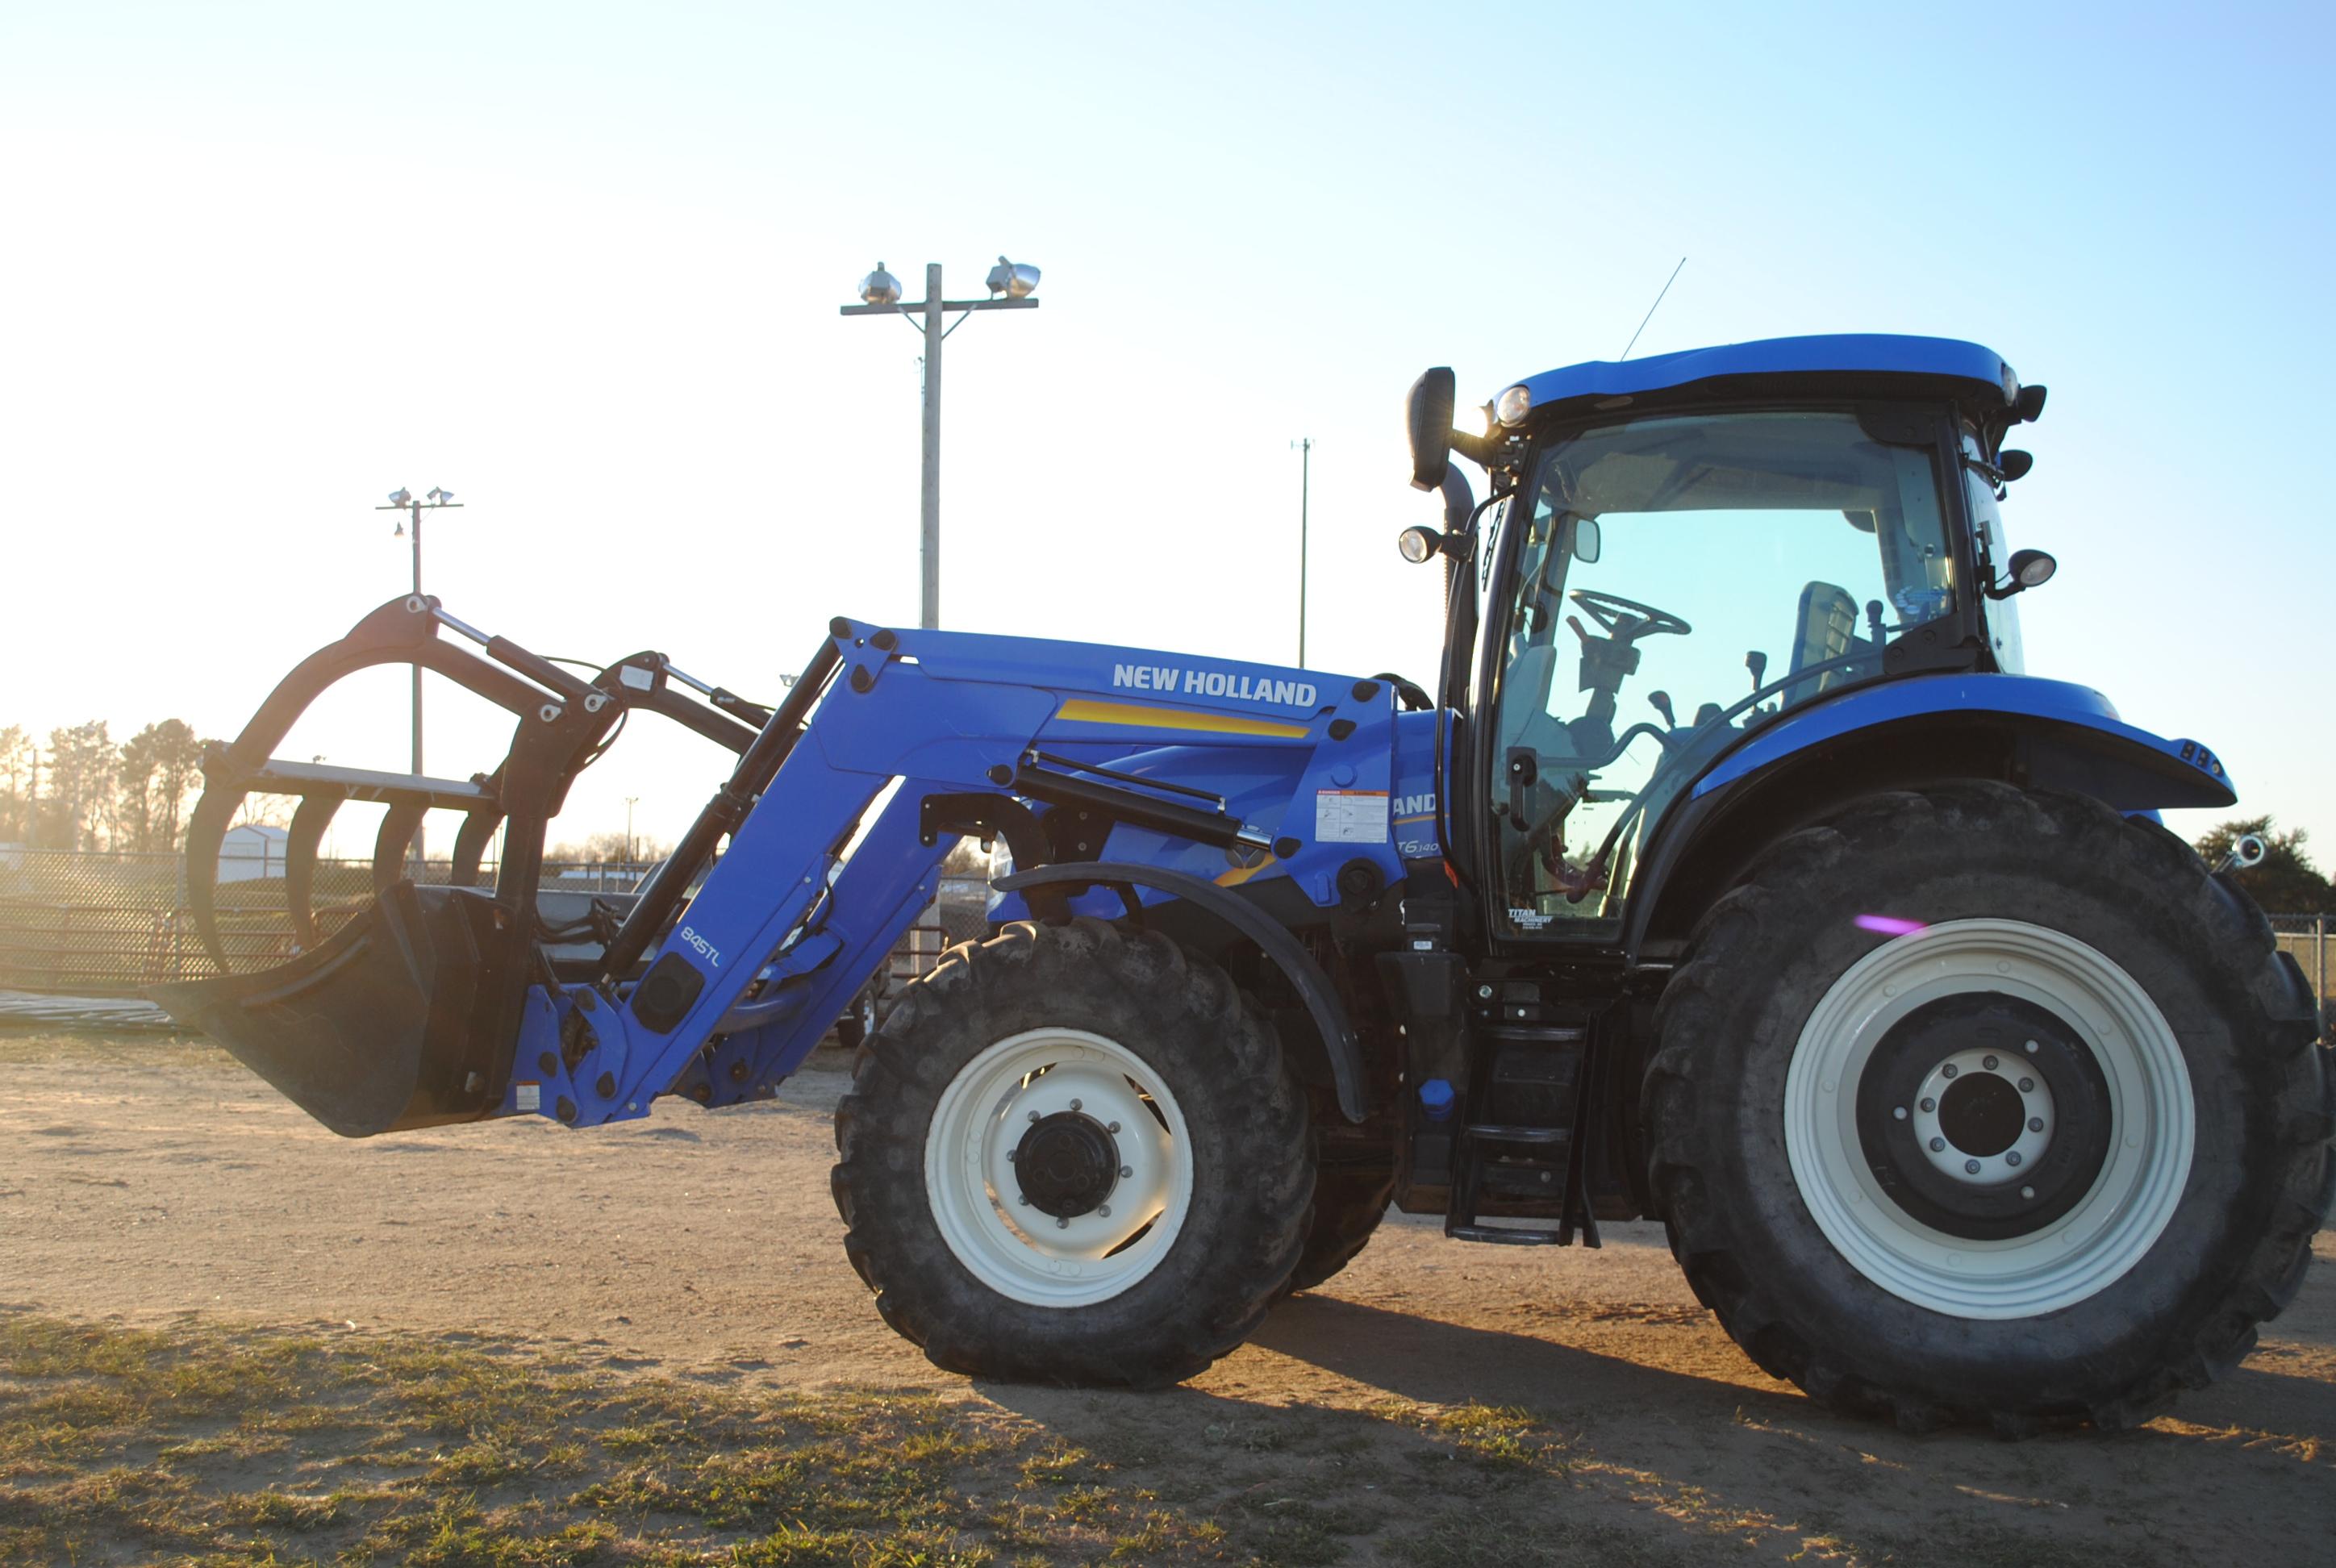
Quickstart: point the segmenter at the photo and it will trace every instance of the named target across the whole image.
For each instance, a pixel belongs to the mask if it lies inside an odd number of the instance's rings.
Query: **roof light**
[[[1521,384],[1506,389],[1499,394],[1494,405],[1494,416],[1501,426],[1513,428],[1523,424],[1532,408],[1532,398],[1528,388]]]
[[[1435,530],[1423,526],[1414,526],[1405,530],[1398,535],[1398,550],[1404,560],[1415,565],[1424,564],[1439,552],[1443,543],[1443,536]]]

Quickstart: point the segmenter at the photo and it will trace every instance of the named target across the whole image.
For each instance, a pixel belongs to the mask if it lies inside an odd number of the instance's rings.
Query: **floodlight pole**
[[[409,499],[374,509],[407,511],[411,539],[413,594],[418,599],[422,594],[421,511],[462,506],[449,500],[423,500],[407,493]],[[418,777],[423,774],[422,666],[418,662],[412,667],[411,706],[412,723],[412,773]],[[419,884],[426,863],[423,823],[417,822],[411,842],[415,868],[414,880]]]
[[[1310,488],[1310,450],[1312,443],[1310,436],[1291,443],[1301,451],[1300,558],[1298,578],[1298,638],[1297,665],[1304,668],[1306,662],[1307,582],[1309,558],[1309,502]]]
[[[1029,297],[951,301],[943,298],[942,268],[939,263],[928,263],[926,297],[920,302],[840,307],[842,316],[920,316],[924,346],[921,419],[920,539],[920,627],[930,629],[939,628],[939,457],[942,342],[963,320],[943,326],[945,314],[984,310],[1037,308],[1040,302]]]

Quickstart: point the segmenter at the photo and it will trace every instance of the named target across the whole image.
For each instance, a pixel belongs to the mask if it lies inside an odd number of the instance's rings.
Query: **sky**
[[[2322,77],[2335,26],[2327,7],[2052,5],[1955,12],[1850,5],[890,5],[37,4],[0,0],[0,541],[12,589],[0,626],[0,725],[109,720],[118,738],[166,716],[230,735],[282,672],[408,583],[384,493],[444,485],[464,504],[425,523],[424,585],[461,618],[545,653],[601,661],[655,647],[693,673],[769,701],[837,614],[911,625],[917,613],[918,339],[901,322],[837,316],[880,258],[919,297],[929,261],[966,297],[1000,251],[1042,268],[1041,309],[970,318],[945,353],[942,624],[1286,663],[1295,658],[1301,437],[1310,437],[1308,664],[1429,677],[1441,629],[1436,575],[1402,563],[1393,539],[1438,509],[1408,486],[1400,404],[1421,368],[1452,365],[1466,404],[1545,367],[1619,355],[1668,275],[1688,258],[1633,354],[1799,333],[1877,330],[1975,338],[2052,393],[2005,515],[2013,542],[2053,550],[2060,574],[2022,603],[2029,670],[2101,687],[2133,723],[2213,745],[2254,812],[2307,829],[2336,863],[2321,598],[2336,580],[2328,495],[2291,477],[2328,451],[2331,132]],[[648,720],[579,783],[555,837],[622,826],[673,836],[719,781],[723,753]],[[403,678],[384,671],[294,734],[285,754],[403,769]],[[433,687],[428,767],[455,776],[492,765],[508,729]]]

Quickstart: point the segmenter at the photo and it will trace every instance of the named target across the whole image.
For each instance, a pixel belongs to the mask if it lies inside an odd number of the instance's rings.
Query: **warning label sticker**
[[[535,1082],[522,1081],[515,1085],[515,1110],[521,1112],[535,1112],[540,1109],[540,1085]]]
[[[1390,793],[1384,791],[1322,790],[1317,794],[1316,840],[1322,842],[1383,843],[1388,841]]]

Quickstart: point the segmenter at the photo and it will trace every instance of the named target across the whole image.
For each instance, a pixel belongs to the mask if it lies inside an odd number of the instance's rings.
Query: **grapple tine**
[[[290,825],[287,845],[286,888],[287,912],[296,941],[303,950],[316,946],[317,936],[313,910],[314,878],[319,842],[335,813],[346,798],[346,791],[331,788],[317,788],[303,795]]]
[[[451,879],[453,885],[462,887],[477,886],[480,868],[485,846],[504,819],[501,811],[483,807],[466,813],[453,849]]]
[[[209,784],[190,817],[185,843],[185,857],[189,909],[204,951],[222,976],[232,973],[217,926],[215,894],[219,856],[227,827],[248,793],[240,784],[230,788],[222,781]]]
[[[404,858],[428,807],[419,803],[394,803],[384,816],[376,838],[373,868],[373,881],[376,894],[385,892],[402,879]]]

